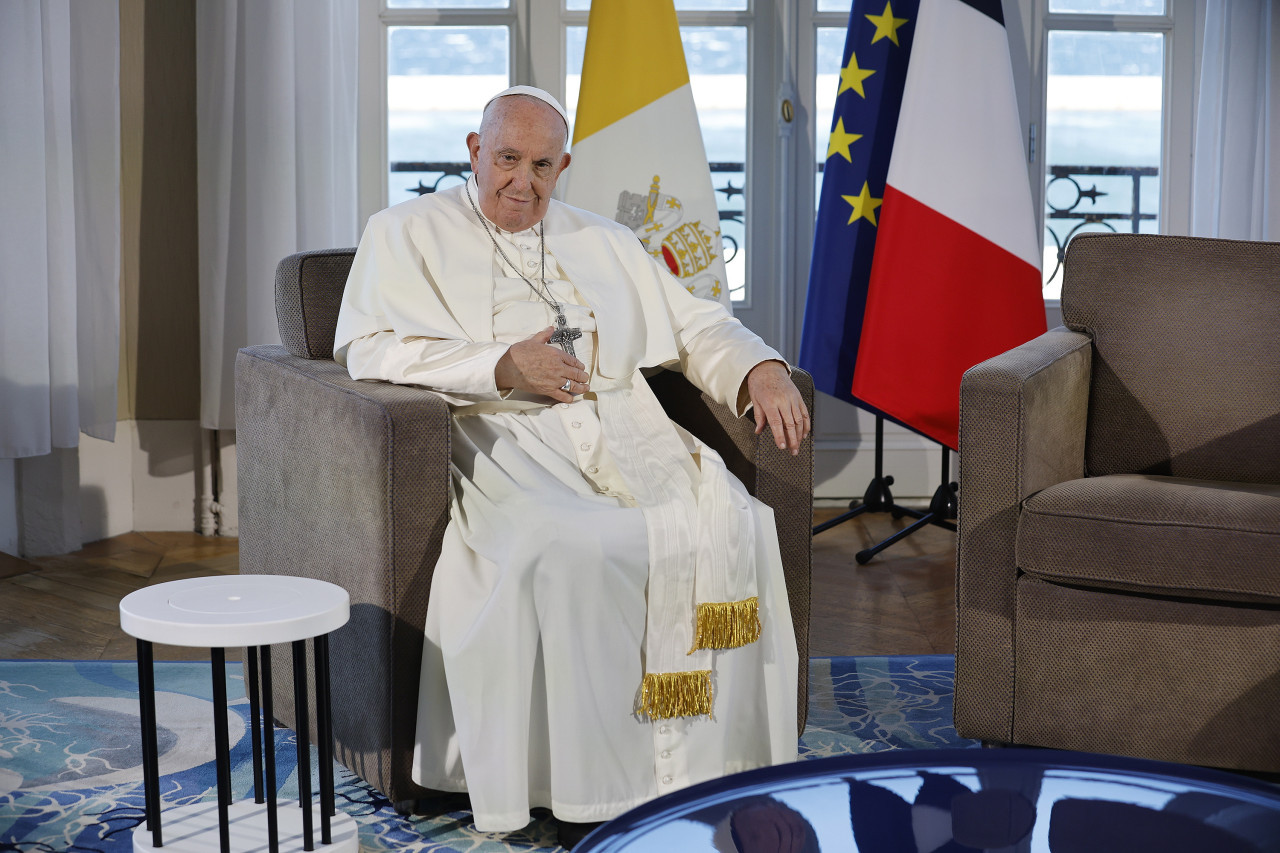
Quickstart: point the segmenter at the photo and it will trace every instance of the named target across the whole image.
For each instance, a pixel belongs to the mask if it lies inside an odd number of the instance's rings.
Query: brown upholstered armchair
[[[1280,244],[1162,236],[1101,234],[1075,237],[1066,256],[1061,327],[969,370],[961,386],[955,721],[960,734],[981,740],[1118,754],[1255,771],[1280,771],[1280,346]]]
[[[276,275],[276,306],[283,346],[249,346],[237,354],[236,391],[240,572],[297,575],[324,579],[347,588],[352,600],[351,621],[332,635],[330,647],[336,758],[393,801],[401,804],[430,794],[409,778],[416,722],[417,689],[428,593],[448,514],[449,407],[427,389],[353,380],[332,358],[336,317],[354,249],[301,253],[282,260]],[[756,437],[752,423],[709,401],[679,374],[665,372],[650,381],[670,415],[717,450],[751,492],[774,508],[800,656],[798,703],[802,731],[807,711],[812,453],[807,445],[797,458],[778,450],[766,436]],[[273,657],[274,684],[288,694],[292,668],[288,655]],[[797,370],[795,377],[812,411],[813,386],[808,375]],[[274,705],[279,712],[292,707],[283,692]],[[291,711],[279,718],[292,726]]]

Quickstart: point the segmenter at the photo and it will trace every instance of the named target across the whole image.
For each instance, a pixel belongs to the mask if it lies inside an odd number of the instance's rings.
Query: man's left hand
[[[755,412],[756,432],[758,436],[767,424],[771,430],[778,448],[789,450],[793,456],[798,454],[800,446],[809,433],[811,425],[809,412],[798,389],[792,381],[786,366],[777,361],[765,361],[756,365],[748,374],[746,380],[747,390]]]

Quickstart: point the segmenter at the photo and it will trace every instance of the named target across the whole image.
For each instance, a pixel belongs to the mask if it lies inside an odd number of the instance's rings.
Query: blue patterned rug
[[[0,851],[84,853],[132,850],[132,831],[143,819],[136,670],[134,662],[0,661]],[[809,723],[800,742],[801,759],[888,750],[977,746],[958,737],[951,722],[953,658],[949,656],[812,658]],[[360,778],[338,767],[337,806],[357,821],[362,851],[489,853],[556,849],[554,820],[544,814],[523,831],[499,837],[476,832],[465,810],[434,817],[403,818]],[[208,663],[156,663],[162,809],[216,798],[209,727],[211,692]],[[227,667],[234,798],[251,797],[252,773],[247,729],[249,712],[238,663]],[[278,767],[282,797],[297,797],[293,732],[277,729]]]

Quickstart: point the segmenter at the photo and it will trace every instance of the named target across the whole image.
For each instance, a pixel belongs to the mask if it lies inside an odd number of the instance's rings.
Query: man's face
[[[535,99],[517,96],[506,96],[493,103],[479,133],[472,132],[467,138],[471,165],[479,190],[479,205],[484,214],[502,229],[512,232],[528,229],[544,217],[559,174],[569,165],[570,155],[564,152],[566,129],[562,119],[551,106]]]

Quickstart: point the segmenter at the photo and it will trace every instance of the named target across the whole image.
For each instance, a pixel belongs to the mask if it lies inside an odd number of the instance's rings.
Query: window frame
[[[529,21],[530,0],[512,0],[506,8],[486,9],[447,9],[387,8],[385,0],[359,0],[358,35],[358,123],[357,138],[359,222],[363,224],[371,215],[389,206],[385,179],[389,169],[387,129],[388,114],[387,105],[387,30],[396,26],[509,26],[511,74],[513,80],[533,80],[529,46],[532,36]],[[543,86],[556,95],[556,89]]]
[[[816,198],[812,170],[830,117],[816,115],[816,35],[819,27],[846,27],[849,11],[818,11],[817,0],[749,0],[746,11],[678,11],[681,26],[746,26],[749,53],[746,163],[749,191],[745,194],[747,302],[734,304],[737,316],[788,357],[794,357],[800,334],[812,244]],[[1160,233],[1186,234],[1190,227],[1191,167],[1197,40],[1204,25],[1198,0],[1169,0],[1164,16],[1049,13],[1049,0],[1003,0],[1014,72],[1039,240],[1044,243],[1046,170],[1041,136],[1046,123],[1047,45],[1050,30],[1160,32],[1166,35],[1161,171]],[[386,27],[400,25],[506,25],[510,27],[512,80],[536,84],[563,99],[567,67],[565,27],[587,25],[588,11],[569,11],[557,0],[555,14],[546,14],[546,0],[514,0],[501,9],[387,9],[384,0],[359,0],[359,214],[361,222],[387,205]],[[1061,305],[1057,299],[1045,299],[1052,318]],[[783,102],[790,102],[792,121],[783,119]],[[531,46],[555,44],[555,51]]]
[[[1049,165],[1043,157],[1043,128],[1047,127],[1048,43],[1051,31],[1126,32],[1158,33],[1165,36],[1161,138],[1159,233],[1184,235],[1189,233],[1197,51],[1196,46],[1202,24],[1196,0],[1167,0],[1164,15],[1146,15],[1049,12],[1049,0],[1017,0],[1016,5],[1030,24],[1024,33],[1029,59],[1030,82],[1028,103],[1023,109],[1024,139],[1028,152],[1028,169],[1037,219],[1037,232],[1043,248],[1046,215],[1045,202]],[[1045,298],[1051,325],[1062,316],[1060,298]],[[1006,25],[1014,24],[1007,16]],[[1006,12],[1011,4],[1006,0]]]
[[[678,10],[681,27],[740,26],[746,29],[748,55],[745,170],[747,185],[744,197],[746,264],[746,300],[733,305],[736,316],[786,355],[798,336],[798,305],[803,306],[803,283],[807,278],[808,250],[796,251],[796,239],[811,239],[811,221],[796,229],[796,200],[777,188],[786,187],[794,165],[788,149],[790,131],[779,117],[782,99],[796,100],[792,73],[781,89],[770,82],[781,79],[793,47],[785,44],[796,7],[815,0],[778,0],[776,5],[760,0],[748,0],[746,10]],[[566,10],[563,0],[554,0],[557,10],[549,14],[546,0],[513,0],[503,9],[387,9],[384,0],[359,0],[359,64],[358,193],[360,222],[387,206],[387,28],[391,26],[479,26],[500,24],[511,27],[511,82],[537,85],[564,100],[567,68],[565,28],[588,25],[588,11]],[[807,276],[796,279],[797,256],[802,255]],[[811,153],[812,139],[804,139],[799,147]],[[533,47],[555,44],[555,50]]]

